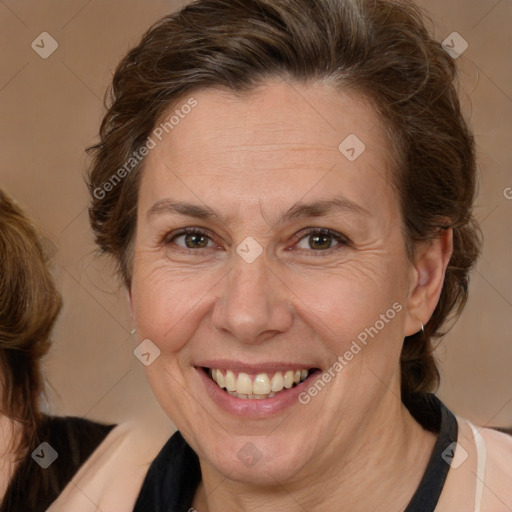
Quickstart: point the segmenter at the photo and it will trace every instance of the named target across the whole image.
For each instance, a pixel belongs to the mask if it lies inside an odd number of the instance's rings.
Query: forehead
[[[290,193],[296,200],[308,193],[317,196],[334,195],[340,191],[365,208],[378,198],[382,201],[390,201],[393,194],[391,183],[391,154],[382,121],[368,100],[357,94],[338,91],[322,83],[306,85],[277,81],[267,83],[252,92],[237,93],[224,89],[202,89],[182,98],[164,115],[155,128],[162,127],[157,136],[151,135],[156,145],[146,159],[140,195],[149,195],[154,202],[163,199],[167,188],[173,187],[173,195],[181,193],[205,202],[231,199],[235,196],[247,202],[268,199],[290,201]],[[194,109],[182,108],[193,99]],[[174,115],[173,124],[163,125]]]

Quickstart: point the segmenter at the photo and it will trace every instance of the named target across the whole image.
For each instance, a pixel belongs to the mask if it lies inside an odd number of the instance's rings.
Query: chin
[[[236,482],[262,486],[275,486],[277,482],[282,483],[296,479],[303,468],[308,464],[311,455],[305,446],[303,442],[291,442],[290,436],[285,435],[277,437],[264,436],[245,436],[229,437],[218,443],[213,442],[203,447],[204,461],[226,477]]]

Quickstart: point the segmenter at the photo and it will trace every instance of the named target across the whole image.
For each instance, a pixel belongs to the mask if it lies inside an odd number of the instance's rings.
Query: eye
[[[195,228],[185,228],[177,233],[167,236],[164,240],[165,245],[169,245],[173,243],[186,250],[206,249],[211,241],[210,237],[202,230]],[[182,243],[176,242],[181,239]]]
[[[339,246],[345,246],[349,244],[349,240],[343,235],[325,228],[320,229],[316,228],[301,233],[299,242],[296,246],[300,249],[312,249],[316,252],[322,252],[333,248],[333,241],[337,242]]]
[[[306,250],[313,249],[313,252],[324,252],[331,249],[336,248],[333,243],[337,243],[340,247],[350,245],[349,239],[343,235],[334,231],[324,228],[312,228],[304,232],[303,230],[296,238],[300,241],[295,245],[301,250]],[[198,228],[184,228],[176,233],[172,233],[166,236],[163,241],[164,245],[170,245],[174,244],[185,251],[195,251],[203,249],[207,249],[216,246],[209,235],[204,231]]]

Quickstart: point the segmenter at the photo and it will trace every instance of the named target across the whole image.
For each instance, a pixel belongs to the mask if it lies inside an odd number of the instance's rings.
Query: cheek
[[[161,349],[174,352],[180,350],[192,334],[195,327],[194,320],[201,312],[208,302],[208,291],[213,286],[212,276],[206,273],[186,274],[168,269],[143,267],[135,262],[132,289],[132,299],[134,320],[139,337],[149,338]]]
[[[387,258],[369,258],[352,262],[348,262],[329,273],[323,273],[316,275],[295,275],[290,287],[298,299],[295,303],[299,316],[326,345],[334,362],[338,355],[346,353],[352,347],[359,352],[352,342],[357,342],[365,354],[363,358],[357,358],[365,362],[382,360],[384,364],[383,351],[389,355],[389,361],[394,361],[400,351],[403,329],[403,315],[405,300],[405,278],[400,269],[404,268],[397,258],[394,265],[386,264]]]
[[[372,262],[370,259],[346,262],[337,269],[329,273],[322,272],[315,275],[296,274],[289,285],[299,299],[298,303],[302,302],[326,320],[329,326],[334,327],[342,325],[349,327],[343,320],[352,319],[350,326],[355,327],[360,326],[360,322],[374,321],[396,301],[404,301],[404,276],[395,270],[401,265],[386,265],[384,258],[379,261]]]

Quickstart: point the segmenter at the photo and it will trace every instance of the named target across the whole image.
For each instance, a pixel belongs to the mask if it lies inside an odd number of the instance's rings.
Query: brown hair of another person
[[[0,190],[0,351],[1,413],[21,424],[21,436],[18,443],[13,448],[20,458],[26,455],[25,451],[32,445],[42,418],[39,408],[39,399],[43,386],[40,365],[41,360],[50,348],[50,335],[62,305],[62,298],[55,286],[49,267],[49,244],[16,203]]]

